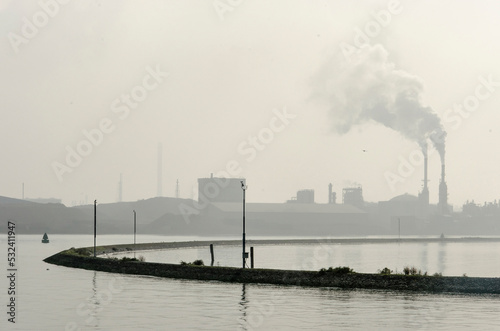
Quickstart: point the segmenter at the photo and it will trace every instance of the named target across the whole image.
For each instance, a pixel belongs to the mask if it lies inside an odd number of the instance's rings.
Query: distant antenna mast
[[[176,185],[176,191],[175,196],[176,198],[180,198],[180,192],[179,185],[179,181],[177,178]]]
[[[122,202],[122,187],[123,189],[122,182],[122,175],[120,172],[120,179],[118,189],[118,202]]]
[[[22,184],[22,199],[24,200],[25,199],[24,190],[24,181]]]
[[[159,143],[158,146],[158,176],[157,181],[158,179],[157,186],[157,196],[160,197],[162,196],[162,143]]]

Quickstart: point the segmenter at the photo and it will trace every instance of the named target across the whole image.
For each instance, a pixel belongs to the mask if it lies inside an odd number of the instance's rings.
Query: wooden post
[[[250,251],[251,265],[252,270],[254,267],[254,248],[252,247],[250,247]]]
[[[214,264],[214,255],[213,244],[210,244],[211,261],[211,266],[215,265]]]

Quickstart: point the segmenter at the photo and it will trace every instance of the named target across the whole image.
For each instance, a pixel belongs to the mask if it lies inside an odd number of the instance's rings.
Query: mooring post
[[[211,261],[211,266],[215,265],[214,264],[214,255],[213,244],[210,244]]]
[[[250,247],[250,251],[251,265],[252,270],[254,267],[254,248],[252,247]]]

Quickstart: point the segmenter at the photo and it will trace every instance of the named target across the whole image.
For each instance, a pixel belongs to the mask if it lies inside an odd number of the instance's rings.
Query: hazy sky
[[[377,202],[406,192],[417,195],[422,186],[423,171],[419,143],[401,128],[408,123],[421,128],[419,119],[405,120],[394,113],[407,108],[389,106],[376,113],[385,103],[394,104],[403,94],[428,113],[436,114],[446,134],[446,172],[450,203],[460,207],[467,199],[481,202],[499,199],[500,161],[498,143],[500,139],[500,26],[498,1],[310,1],[278,0],[158,1],[95,1],[65,0],[18,1],[0,0],[0,58],[1,142],[0,195],[20,198],[23,181],[27,198],[56,197],[69,206],[74,201],[116,202],[119,177],[123,173],[123,199],[129,201],[154,197],[157,191],[157,143],[163,143],[163,195],[174,196],[177,178],[182,198],[196,198],[197,179],[229,168],[231,173],[248,179],[248,202],[282,202],[295,195],[298,189],[316,189],[316,202],[327,202],[327,186],[331,181],[340,201],[342,187],[362,184],[365,200]],[[437,203],[440,168],[440,158],[429,141],[429,187],[431,203]],[[396,128],[382,124],[387,118]]]

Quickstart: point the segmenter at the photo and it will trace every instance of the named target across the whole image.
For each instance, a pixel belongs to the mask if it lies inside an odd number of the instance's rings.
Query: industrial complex
[[[424,235],[494,233],[500,232],[500,209],[497,203],[489,204],[487,209],[469,202],[465,204],[462,212],[453,212],[453,208],[448,203],[448,192],[445,176],[444,157],[441,166],[441,178],[439,184],[439,201],[435,205],[429,203],[428,170],[427,153],[424,149],[424,162],[423,187],[417,195],[405,194],[397,196],[387,201],[381,201],[374,203],[364,201],[362,186],[341,188],[341,202],[337,202],[337,194],[333,189],[333,183],[328,183],[328,203],[316,203],[314,189],[300,189],[295,196],[283,203],[246,203],[246,212],[248,231],[258,235],[322,235],[366,235],[375,234]],[[240,223],[242,216],[242,183],[246,184],[245,178],[218,178],[213,176],[198,179],[198,205],[208,206],[200,210],[200,222],[213,222],[231,227]]]
[[[317,193],[312,189],[300,189],[289,199],[280,203],[245,203],[246,231],[251,236],[376,236],[433,235],[437,236],[470,235],[500,235],[500,202],[495,201],[480,205],[472,201],[465,202],[461,211],[455,211],[448,203],[448,189],[445,177],[444,157],[441,158],[441,173],[439,186],[434,188],[439,194],[438,204],[431,204],[429,200],[428,159],[424,148],[423,186],[417,195],[407,194],[398,195],[387,201],[365,202],[361,185],[353,185],[342,188],[327,182],[320,196],[327,197],[327,203],[316,203]],[[122,176],[118,186],[118,202],[99,204],[97,212],[100,233],[130,233],[132,225],[130,221],[132,210],[139,214],[138,233],[173,235],[230,236],[241,233],[243,210],[243,189],[247,183],[245,178],[227,178],[210,176],[198,179],[198,196],[196,200],[180,198],[178,180],[174,197],[162,197],[162,179],[161,144],[158,150],[158,197],[130,202],[122,201]],[[92,224],[87,221],[95,216],[93,206],[86,203],[67,208],[58,199],[25,199],[21,200],[0,196],[3,219],[18,219],[24,233],[89,233]]]

